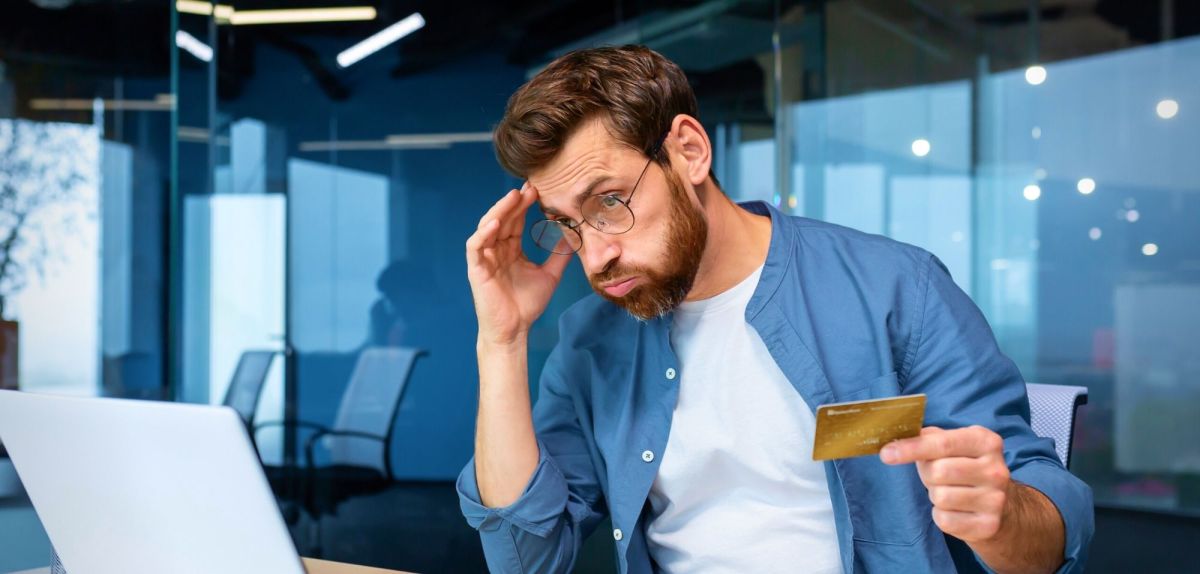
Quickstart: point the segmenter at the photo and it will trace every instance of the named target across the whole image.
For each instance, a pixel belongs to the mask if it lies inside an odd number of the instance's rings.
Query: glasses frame
[[[540,249],[557,254],[569,255],[577,253],[583,247],[583,236],[579,229],[584,223],[602,233],[613,235],[619,235],[629,232],[636,224],[636,215],[631,206],[632,199],[640,187],[640,183],[643,179],[651,164],[657,159],[667,135],[663,135],[647,154],[649,158],[626,199],[614,196],[607,196],[621,203],[630,214],[630,225],[622,231],[609,231],[601,228],[590,220],[583,212],[583,204],[600,195],[590,195],[583,200],[580,207],[582,221],[571,225],[555,219],[547,218],[540,220],[530,227],[530,235],[534,242]],[[556,225],[576,234],[578,238],[578,247],[565,252],[546,248],[541,245],[535,232],[545,225]],[[566,238],[566,230],[562,234]],[[566,243],[570,246],[570,241]]]

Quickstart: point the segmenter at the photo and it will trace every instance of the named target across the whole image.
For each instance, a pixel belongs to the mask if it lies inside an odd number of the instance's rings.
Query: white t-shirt
[[[680,363],[680,390],[666,449],[649,497],[652,513],[646,532],[650,554],[663,570],[672,574],[696,572],[789,572],[828,573],[842,572],[837,537],[824,466],[811,460],[815,417],[775,363],[760,336],[745,319],[745,309],[760,279],[761,267],[737,286],[709,300],[683,303],[674,313],[671,341]]]

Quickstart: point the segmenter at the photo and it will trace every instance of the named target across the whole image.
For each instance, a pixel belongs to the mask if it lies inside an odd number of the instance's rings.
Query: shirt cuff
[[[507,522],[542,538],[548,537],[564,513],[568,499],[568,489],[567,482],[542,443],[538,440],[539,462],[522,495],[509,506],[497,508],[486,507],[482,504],[475,475],[475,460],[473,456],[460,474],[456,484],[461,510],[469,525],[479,531],[495,531]]]
[[[1011,478],[1044,494],[1056,507],[1063,521],[1065,530],[1065,543],[1064,562],[1057,572],[1063,574],[1083,572],[1094,530],[1094,510],[1091,487],[1061,466],[1049,462],[1033,461],[1012,471]],[[977,561],[989,572],[993,571],[976,554]]]

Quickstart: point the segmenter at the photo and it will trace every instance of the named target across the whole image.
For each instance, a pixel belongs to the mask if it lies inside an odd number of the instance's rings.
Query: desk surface
[[[407,574],[400,571],[376,568],[307,558],[302,558],[307,574]],[[12,574],[49,574],[50,568],[42,568],[11,573]]]
[[[303,558],[304,566],[309,574],[408,574],[399,571],[327,561],[308,558]]]

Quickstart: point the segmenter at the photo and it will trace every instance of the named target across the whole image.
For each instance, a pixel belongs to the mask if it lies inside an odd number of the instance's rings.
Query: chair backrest
[[[1087,387],[1027,383],[1027,391],[1030,407],[1032,428],[1036,435],[1054,440],[1056,452],[1064,466],[1069,466],[1075,415],[1079,405],[1086,404],[1088,393]]]
[[[234,409],[248,426],[252,426],[254,417],[264,385],[277,351],[263,350],[243,351],[236,367],[223,401],[224,405]]]
[[[417,349],[401,347],[370,347],[362,350],[345,391],[332,429],[338,431],[355,431],[390,438],[393,421],[416,359],[422,352]],[[326,437],[332,464],[377,468],[386,473],[388,441],[377,441],[350,436],[335,435]]]

